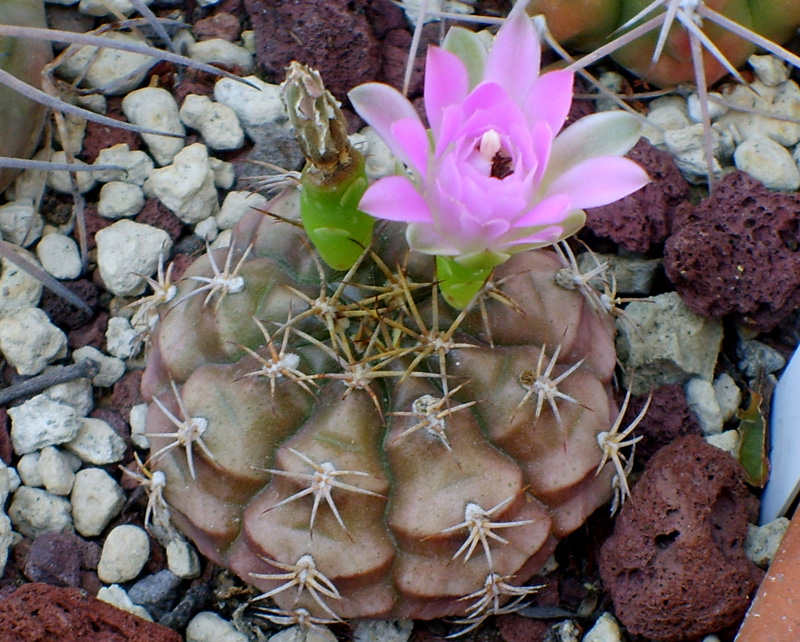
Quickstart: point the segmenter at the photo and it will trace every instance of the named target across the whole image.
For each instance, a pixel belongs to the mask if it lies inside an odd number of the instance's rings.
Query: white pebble
[[[88,415],[94,407],[93,390],[91,380],[86,378],[82,378],[51,386],[43,392],[44,396],[53,401],[67,405],[73,408],[79,417],[84,417]],[[44,371],[48,373],[63,370],[66,366],[50,366]]]
[[[800,170],[787,149],[773,140],[762,136],[758,136],[746,140],[738,146],[733,156],[736,167],[752,176],[763,183],[767,188],[782,191],[796,191],[800,186]]]
[[[20,405],[9,409],[8,413],[12,421],[10,435],[13,448],[17,455],[22,455],[36,451],[49,445],[55,445],[69,441],[74,438],[80,427],[81,418],[77,414],[74,409],[67,405],[52,400],[41,394],[35,396]]]
[[[137,215],[145,205],[145,196],[140,186],[134,184],[118,181],[112,181],[103,185],[100,191],[98,205],[98,215],[110,219],[129,218]]]
[[[713,99],[722,99],[721,93],[713,92],[708,93],[709,99],[707,103],[708,107],[709,117],[712,122],[722,116],[728,111],[728,107]],[[693,123],[702,123],[702,114],[699,95],[694,93],[687,98],[687,108],[689,117]]]
[[[57,279],[68,280],[75,279],[81,274],[82,264],[78,247],[73,239],[61,233],[50,233],[43,237],[37,245],[36,250],[37,255],[44,269]]]
[[[179,111],[177,103],[170,92],[160,88],[148,87],[133,91],[126,96],[122,103],[122,109],[130,122],[137,125],[164,132],[179,135],[179,137],[164,136],[146,133],[141,135],[159,166],[169,164],[184,146],[185,129],[179,118]]]
[[[71,492],[75,475],[71,467],[70,462],[59,449],[53,446],[49,446],[42,449],[39,459],[38,468],[42,483],[45,489],[55,495],[63,496],[67,495]]]
[[[770,55],[750,55],[748,62],[761,82],[768,86],[777,86],[789,79],[789,73],[785,64],[779,59]]]
[[[113,165],[123,168],[118,170],[112,169],[94,171],[95,178],[100,182],[120,181],[133,184],[141,187],[154,168],[154,164],[149,155],[140,150],[131,150],[127,144],[121,143],[100,151],[95,161],[94,165]]]
[[[71,496],[72,514],[76,530],[84,537],[92,537],[100,534],[107,525],[121,510],[125,502],[125,493],[113,478],[100,468],[89,468],[79,471],[76,475]]]
[[[156,272],[160,256],[171,249],[172,242],[167,232],[151,226],[123,219],[96,233],[98,267],[104,282],[113,293],[120,296],[129,296],[139,294],[146,288],[143,276],[151,276]]]
[[[48,172],[47,185],[52,189],[57,192],[68,194],[72,194],[72,183],[70,179],[70,172],[59,170]],[[78,190],[82,194],[92,189],[96,184],[96,180],[91,171],[77,171],[73,173]],[[58,151],[51,154],[50,162],[63,164],[67,162],[66,155],[64,151]],[[74,159],[73,164],[80,167],[87,167],[88,165],[82,161]]]
[[[231,243],[232,233],[232,229],[227,229],[220,232],[214,242],[210,244],[211,249],[217,249],[222,248],[229,247]]]
[[[217,237],[219,230],[215,217],[211,216],[197,223],[194,228],[194,234],[196,235],[205,241],[209,242],[213,242]]]
[[[0,574],[4,571],[8,557],[8,553],[13,541],[11,522],[5,513],[0,509]]]
[[[365,127],[360,132],[364,137],[367,147],[364,155],[365,159],[365,170],[369,178],[373,181],[395,173],[396,159],[389,148],[383,140],[372,127]]]
[[[271,123],[280,123],[289,121],[280,93],[279,85],[270,84],[254,76],[248,76],[244,78],[250,85],[227,78],[222,78],[215,84],[214,91],[215,100],[232,108],[245,129]]]
[[[185,223],[192,224],[216,214],[219,209],[213,171],[210,166],[207,149],[204,145],[197,143],[187,147],[175,156],[173,164],[153,171],[148,182],[150,187],[163,204],[172,211]]]
[[[113,584],[107,587],[101,587],[97,595],[97,599],[103,601],[146,620],[152,621],[152,617],[144,607],[134,604],[124,589],[117,584]]]
[[[336,642],[337,638],[327,627],[315,627],[311,628],[298,625],[282,630],[276,633],[269,638],[269,642]]]
[[[169,541],[166,548],[168,568],[175,575],[183,579],[190,579],[199,576],[200,572],[200,565],[198,555],[191,545],[185,540],[179,537],[175,537]]]
[[[41,489],[21,486],[14,494],[8,511],[8,515],[15,530],[30,539],[34,539],[46,531],[66,531],[72,526],[72,519],[70,513],[70,501]]]
[[[0,232],[5,240],[21,247],[27,247],[36,241],[41,235],[43,228],[43,220],[30,200],[15,200],[0,206]]]
[[[216,217],[219,228],[223,230],[233,228],[239,221],[246,214],[252,209],[262,207],[268,202],[266,198],[260,194],[254,192],[244,191],[233,191],[228,193]]]
[[[250,73],[253,67],[253,56],[247,50],[242,47],[220,38],[213,38],[192,44],[189,48],[189,57],[194,60],[209,64],[220,64],[230,67],[238,67],[245,73]]]
[[[77,456],[83,461],[95,465],[105,465],[121,461],[124,456],[127,447],[125,442],[107,422],[94,418],[84,418],[75,438],[65,444],[65,448]]]
[[[142,54],[105,47],[98,52],[97,47],[74,45],[68,48],[69,55],[61,58],[64,62],[57,67],[57,74],[71,81],[82,75],[85,86],[102,90],[107,95],[123,95],[133,90],[141,84],[151,67],[158,62],[156,58]],[[120,43],[144,45],[149,44],[145,38],[119,32],[112,31],[104,34],[104,38]]]
[[[116,316],[110,318],[107,325],[106,336],[106,347],[109,354],[120,359],[127,359],[136,355],[140,350],[142,346],[142,339],[140,333],[132,327],[129,320],[123,317]]]
[[[146,432],[146,418],[148,407],[146,403],[136,405],[131,408],[129,416],[129,422],[131,429],[131,440],[137,448],[145,449],[149,449],[149,441]]]
[[[413,621],[404,619],[402,620],[358,620],[353,631],[353,639],[357,642],[405,642],[410,638],[413,628]]]
[[[708,174],[708,169],[705,158],[703,124],[697,124],[681,129],[669,130],[664,133],[664,141],[666,148],[673,156],[677,165],[688,181],[698,183],[706,182]],[[718,132],[712,128],[712,141],[715,157],[712,164],[714,173],[718,175],[721,171],[721,167],[715,155],[719,149],[720,137]]]
[[[693,411],[700,425],[701,430],[704,435],[719,434],[722,430],[722,417],[713,386],[710,382],[700,378],[693,378],[686,383],[684,390],[688,407]]]
[[[98,16],[116,15],[120,13],[126,16],[133,12],[134,6],[127,0],[80,0],[79,9],[80,12],[87,15]],[[153,0],[143,0],[143,4],[150,5]]]
[[[125,371],[125,363],[121,359],[105,355],[94,347],[90,346],[85,346],[74,351],[72,357],[76,364],[84,360],[90,360],[96,362],[99,366],[99,370],[92,380],[93,385],[99,387],[110,387],[124,375]]]
[[[43,482],[39,467],[39,462],[41,455],[41,451],[35,451],[22,456],[17,463],[17,471],[21,480],[26,486],[35,487],[43,487]]]
[[[116,527],[109,532],[104,542],[97,570],[99,579],[106,583],[112,583],[125,582],[136,578],[142,570],[150,554],[149,538],[144,529],[134,525],[122,525]]]
[[[18,475],[16,475],[14,469],[9,467],[0,459],[0,507],[4,507],[9,494],[17,489],[12,487],[12,478],[15,477],[18,479]]]
[[[0,320],[0,349],[9,363],[22,375],[34,375],[40,373],[47,364],[66,355],[67,340],[65,335],[58,327],[51,323],[46,313],[39,308],[29,308]]]
[[[597,620],[591,629],[585,635],[582,642],[621,642],[621,631],[618,623],[612,614],[604,612]]]
[[[748,532],[744,544],[744,552],[750,560],[762,568],[766,568],[771,562],[777,552],[784,535],[791,521],[784,517],[780,517],[762,526],[748,525]]]
[[[3,295],[0,299],[0,319],[10,316],[22,310],[37,306],[40,298],[43,286],[41,282],[4,257],[0,262],[0,291]],[[39,264],[35,256],[26,250],[18,248],[17,252],[34,263]]]
[[[193,94],[189,94],[185,99],[179,113],[182,121],[186,126],[199,131],[206,145],[211,149],[224,151],[239,149],[244,143],[244,133],[233,109],[223,104],[212,102],[208,97]]]
[[[248,642],[248,637],[244,634],[236,630],[232,623],[222,618],[215,613],[208,611],[197,613],[189,623],[186,629],[186,642]]]
[[[224,190],[230,190],[236,180],[235,171],[233,164],[214,157],[209,157],[209,163],[211,168],[214,173],[214,181],[215,187]]]
[[[734,417],[741,404],[742,399],[742,395],[741,391],[733,379],[729,374],[722,372],[715,380],[713,384],[715,395],[719,404],[723,422],[726,423]]]
[[[728,453],[737,458],[738,458],[740,443],[740,437],[738,431],[734,430],[728,430],[720,433],[707,435],[705,438],[707,443]]]

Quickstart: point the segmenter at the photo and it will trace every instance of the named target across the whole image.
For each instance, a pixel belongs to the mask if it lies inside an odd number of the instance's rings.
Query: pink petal
[[[541,201],[529,212],[514,221],[514,227],[519,228],[535,226],[541,226],[561,223],[566,217],[571,209],[574,209],[571,198],[565,194],[556,194]]]
[[[392,130],[394,124],[402,120],[409,119],[417,121],[424,130],[420,118],[412,104],[398,91],[392,87],[381,83],[366,83],[356,87],[349,92],[348,96],[355,110],[368,124],[374,128],[379,136],[387,145],[393,153],[406,163],[410,163],[411,158],[415,156],[416,150],[407,150],[395,136]]]
[[[537,77],[540,67],[541,48],[535,29],[529,16],[522,10],[512,11],[497,34],[487,59],[483,80],[497,83],[504,87],[515,100],[521,104],[530,87]]]
[[[366,190],[359,204],[359,209],[372,216],[379,219],[402,222],[409,222],[432,223],[430,210],[425,200],[417,191],[413,184],[408,178],[401,176],[390,176],[378,180]]]
[[[560,70],[546,73],[540,76],[533,85],[525,98],[523,108],[529,123],[531,124],[544,120],[549,126],[554,136],[561,130],[568,114],[572,101],[573,96],[572,92],[574,76],[572,72]]]
[[[401,147],[406,152],[405,163],[417,171],[424,178],[427,172],[427,162],[430,150],[430,141],[427,133],[420,121],[406,118],[396,122],[391,128],[392,133],[395,139]]]
[[[547,195],[564,194],[571,198],[573,209],[581,209],[609,204],[634,192],[650,182],[650,178],[640,166],[626,158],[602,156],[588,159],[571,168],[553,180],[547,188]]]
[[[435,138],[439,136],[443,110],[451,105],[459,105],[466,97],[469,90],[469,81],[467,71],[463,62],[454,54],[438,47],[429,47],[427,55],[425,73],[424,100],[427,117]]]

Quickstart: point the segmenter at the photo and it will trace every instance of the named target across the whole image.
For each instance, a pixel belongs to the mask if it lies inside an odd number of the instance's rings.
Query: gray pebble
[[[149,575],[136,582],[128,591],[129,596],[134,603],[143,606],[157,619],[168,612],[174,605],[177,595],[176,590],[182,580],[167,569]]]

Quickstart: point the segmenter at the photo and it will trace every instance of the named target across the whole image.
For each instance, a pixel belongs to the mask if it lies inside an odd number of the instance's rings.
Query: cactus
[[[699,23],[702,30],[734,69],[742,66],[758,46],[767,47],[759,38],[781,44],[790,39],[800,25],[800,4],[791,0],[701,0],[697,3],[678,0],[662,0],[663,7],[636,20],[638,24],[663,12],[685,11],[688,21],[694,24]],[[651,6],[651,0],[530,0],[527,9],[531,15],[543,14],[554,37],[560,42],[588,52],[598,49],[617,35],[616,30],[629,30],[631,21]],[[682,24],[675,24],[669,31],[663,51],[659,49],[660,25],[655,25],[645,34],[610,54],[618,63],[640,77],[657,86],[668,86],[697,81],[695,61],[692,57],[689,33]],[[712,84],[731,71],[704,45],[703,60],[706,84]],[[721,15],[721,21],[714,14]],[[777,55],[785,55],[772,50]]]
[[[433,257],[409,254],[398,224],[378,222],[373,244],[345,275],[330,270],[316,257],[298,223],[296,192],[281,197],[269,207],[288,222],[252,212],[237,228],[232,245],[201,257],[187,271],[172,302],[162,304],[142,385],[150,404],[147,421],[152,469],[166,476],[163,497],[175,523],[208,556],[276,600],[283,618],[304,608],[315,618],[396,617],[431,618],[458,614],[468,626],[521,601],[534,588],[521,586],[547,560],[557,542],[612,496],[614,469],[597,440],[617,419],[610,383],[615,363],[612,317],[595,309],[561,259],[549,249],[521,253],[498,268],[477,304],[459,313],[442,301],[434,280]]]

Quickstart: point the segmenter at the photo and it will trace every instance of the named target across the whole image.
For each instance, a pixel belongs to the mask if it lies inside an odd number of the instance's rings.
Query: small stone
[[[771,55],[752,55],[748,58],[748,62],[761,82],[768,86],[775,87],[789,79],[789,73],[787,68],[783,61]]]
[[[78,417],[85,417],[91,412],[94,406],[93,390],[91,380],[86,378],[82,378],[51,386],[42,393],[45,397],[53,401],[72,407],[75,411]],[[44,371],[48,373],[63,370],[64,366],[50,366]]]
[[[128,15],[133,12],[135,6],[127,0],[80,0],[79,11],[84,14],[95,16],[115,16],[119,14]],[[153,0],[143,0],[143,5],[150,5]]]
[[[59,193],[68,194],[72,194],[72,183],[69,172],[61,170],[55,170],[48,172],[47,184],[50,188]],[[79,193],[84,194],[93,188],[96,184],[96,180],[91,171],[74,171],[75,180]],[[49,160],[54,163],[65,164],[67,160],[65,152],[61,151],[57,151],[52,154]],[[74,159],[71,163],[79,167],[88,167],[88,165],[82,161]]]
[[[43,220],[36,210],[32,201],[26,199],[8,202],[0,207],[0,232],[5,240],[21,247],[26,247],[32,244],[40,237],[43,227]]]
[[[36,253],[44,269],[57,279],[66,280],[74,279],[81,275],[82,264],[78,247],[73,239],[61,233],[50,233],[43,237],[37,245]]]
[[[709,117],[712,122],[724,115],[730,109],[719,101],[725,100],[719,92],[708,92],[709,99],[707,103],[708,107]],[[687,102],[688,115],[693,123],[703,123],[699,94],[693,93],[688,97]]]
[[[704,132],[702,124],[697,124],[681,129],[667,130],[664,135],[664,143],[667,149],[673,156],[677,164],[687,181],[694,183],[703,183],[707,181],[708,173],[704,149]],[[720,137],[718,132],[712,128],[712,136],[714,157],[712,163],[715,176],[721,175],[721,167],[716,157],[719,151]]]
[[[191,579],[199,576],[200,572],[200,564],[198,556],[196,552],[188,542],[182,538],[176,537],[169,541],[166,548],[168,569],[176,576],[183,579]]]
[[[8,515],[15,530],[26,537],[33,539],[48,531],[61,531],[70,529],[72,525],[72,519],[70,513],[70,502],[64,498],[60,497],[41,489],[21,486],[14,494],[8,511]]]
[[[60,496],[69,495],[72,489],[75,475],[68,460],[60,450],[52,446],[47,446],[41,450],[38,465],[38,469],[42,484],[47,491]]]
[[[156,130],[179,135],[176,137],[163,136],[144,133],[142,136],[156,162],[162,166],[169,164],[184,146],[185,129],[179,118],[179,111],[177,103],[170,92],[164,89],[151,87],[134,90],[123,99],[122,108],[129,121],[134,124]]]
[[[72,514],[76,530],[85,537],[92,537],[100,534],[110,521],[120,512],[125,502],[125,493],[113,478],[100,468],[88,468],[77,472],[71,496]]]
[[[703,317],[689,310],[676,292],[670,292],[631,303],[626,307],[626,314],[630,322],[620,320],[617,325],[619,332],[617,339],[618,356],[626,374],[626,386],[632,386],[632,395],[646,394],[650,388],[672,383],[683,383],[695,377],[711,381],[722,340],[722,328],[720,320]],[[630,373],[635,373],[631,384]]]
[[[715,447],[728,453],[734,457],[738,458],[740,443],[740,437],[738,431],[734,430],[728,430],[717,434],[713,434],[706,436],[706,442]]]
[[[276,633],[269,638],[269,642],[336,642],[337,638],[327,627],[316,627],[310,628],[297,625],[282,630]]]
[[[259,208],[264,206],[268,202],[266,198],[260,194],[254,192],[244,191],[233,191],[228,193],[216,217],[217,223],[220,229],[230,229],[234,227],[244,215],[254,208]]]
[[[101,275],[107,287],[115,294],[121,296],[129,296],[139,294],[145,290],[145,282],[142,276],[152,276],[157,270],[159,258],[163,253],[168,253],[173,244],[167,232],[150,226],[123,219],[96,233],[97,249],[97,260]]]
[[[98,568],[98,576],[104,583],[117,583],[129,581],[137,577],[142,570],[150,554],[149,538],[144,529],[133,525],[120,525],[110,531],[104,542]]]
[[[54,401],[43,395],[37,395],[19,406],[8,409],[8,413],[12,421],[10,435],[13,448],[17,455],[22,455],[33,452],[50,445],[55,445],[72,440],[76,435],[80,427],[81,420],[73,408],[67,405]]]
[[[219,209],[213,171],[210,166],[207,149],[204,145],[197,143],[187,147],[175,156],[173,164],[152,172],[149,183],[154,195],[182,221],[189,224],[197,222],[216,214]]]
[[[0,320],[0,349],[9,363],[15,368],[20,375],[38,375],[49,363],[66,355],[67,337],[59,328],[51,323],[45,312],[38,308],[28,308]]]
[[[3,258],[0,261],[0,292],[4,293],[0,298],[0,319],[6,318],[22,310],[37,306],[41,296],[43,286],[41,282],[7,259]],[[30,259],[34,264],[39,264],[34,255],[19,247],[16,251],[26,258]]]
[[[32,487],[42,487],[43,483],[39,467],[40,451],[35,451],[22,456],[17,463],[17,472],[23,484]]]
[[[118,435],[108,423],[102,420],[93,418],[84,418],[75,438],[65,444],[66,448],[85,462],[95,465],[105,465],[121,461],[125,454],[127,447],[124,439]]]
[[[413,628],[413,621],[409,620],[358,620],[353,631],[353,639],[357,642],[405,642],[410,638]]]
[[[214,97],[216,101],[233,109],[245,130],[250,134],[250,128],[271,123],[288,123],[288,117],[280,95],[280,85],[270,84],[255,76],[248,76],[243,79],[250,84],[246,84],[227,78],[222,78],[216,82],[214,89]]]
[[[182,580],[167,569],[151,575],[147,576],[138,581],[129,589],[128,594],[132,602],[145,608],[157,619],[169,611],[173,607],[176,597],[176,591]]]
[[[364,154],[365,164],[365,170],[369,179],[375,181],[381,178],[391,175],[395,172],[396,159],[389,148],[372,127],[365,127],[359,132],[364,138],[366,145],[366,149]]]
[[[572,620],[564,620],[553,627],[552,630],[553,635],[556,642],[579,642],[581,630],[577,623]]]
[[[713,386],[711,382],[698,378],[693,378],[687,382],[684,388],[687,404],[694,413],[701,428],[702,433],[706,436],[722,432],[722,417]]]
[[[75,363],[79,363],[84,360],[90,360],[99,364],[99,371],[92,379],[93,385],[99,387],[110,387],[124,375],[125,371],[125,363],[121,359],[105,355],[97,349],[90,346],[85,346],[74,351],[72,357]]]
[[[186,629],[186,642],[248,642],[248,638],[245,634],[238,632],[232,624],[213,612],[206,611],[196,614],[189,623]]]
[[[106,346],[108,353],[119,359],[127,359],[138,354],[142,347],[142,339],[140,333],[132,327],[129,320],[123,317],[115,316],[108,320],[106,332]]]
[[[100,151],[94,165],[113,165],[123,168],[118,170],[99,170],[94,172],[96,179],[100,182],[121,181],[141,187],[149,176],[155,165],[148,154],[139,150],[131,151],[128,145],[123,142]]]
[[[687,112],[686,101],[678,97],[673,97],[677,99],[662,105],[651,105],[651,110],[647,117],[647,124],[643,128],[642,135],[647,138],[653,146],[662,146],[665,142],[665,132],[671,130],[681,130],[691,125]]]
[[[110,586],[101,588],[98,592],[97,599],[112,605],[122,610],[137,616],[148,621],[152,621],[152,617],[146,609],[133,603],[124,589],[116,583]]]
[[[198,237],[209,243],[216,239],[219,229],[215,217],[212,216],[199,222],[195,225],[194,232]]]
[[[603,612],[592,627],[583,638],[582,642],[621,642],[622,640],[620,627],[617,621],[611,613]]]
[[[130,411],[129,422],[131,429],[131,440],[137,448],[145,449],[149,449],[149,441],[146,432],[146,418],[148,405],[144,403],[133,406]]]
[[[238,67],[245,73],[250,73],[253,67],[253,56],[244,48],[219,38],[214,38],[193,44],[189,48],[189,58],[208,64],[221,64],[227,67]]]
[[[118,181],[111,181],[102,186],[100,192],[97,211],[100,216],[110,219],[129,218],[137,215],[145,205],[145,198],[141,187],[135,184]]]
[[[80,586],[81,556],[76,542],[77,536],[70,534],[49,531],[37,537],[29,548],[26,558],[24,572],[27,578],[34,582],[44,582],[57,586]]]
[[[233,186],[236,179],[235,169],[232,163],[226,162],[214,157],[210,157],[209,163],[214,174],[214,185],[219,189],[226,190],[230,190]]]
[[[615,254],[600,254],[584,252],[577,256],[579,271],[586,273],[597,267],[598,264],[607,263],[606,277],[610,279],[613,276],[617,292],[627,294],[648,295],[652,288],[653,283],[660,265],[660,259],[644,259],[622,256]],[[602,282],[599,278],[591,281],[591,285],[602,291]]]
[[[793,192],[800,188],[800,170],[787,149],[771,139],[762,136],[747,139],[738,146],[734,154],[734,161],[737,168],[749,174],[764,184],[767,188],[779,191]]]
[[[739,358],[739,370],[746,376],[752,379],[756,377],[761,371],[765,374],[775,373],[783,369],[787,362],[781,353],[765,344],[756,340],[741,340],[737,345],[736,351]]]
[[[234,111],[226,105],[213,102],[207,97],[193,94],[189,94],[185,99],[179,113],[182,121],[186,126],[199,131],[206,145],[213,150],[226,151],[238,149],[244,144],[244,133]]]
[[[0,572],[2,572],[5,568],[8,556],[8,553],[13,541],[11,525],[11,521],[4,512],[0,511]]]
[[[731,376],[723,371],[715,380],[713,384],[715,393],[722,417],[723,423],[730,421],[735,415],[741,404],[742,399],[742,395],[741,391]]]
[[[767,568],[777,552],[778,548],[791,521],[785,517],[780,517],[762,526],[748,524],[748,530],[744,545],[745,553],[750,560],[762,568]]]

